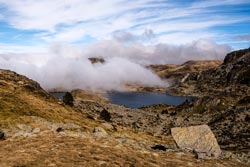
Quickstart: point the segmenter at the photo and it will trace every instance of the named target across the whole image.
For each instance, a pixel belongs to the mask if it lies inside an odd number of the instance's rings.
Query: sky
[[[77,88],[86,89],[103,89],[107,90],[122,89],[123,84],[134,84],[148,86],[167,86],[172,84],[168,81],[163,81],[145,66],[151,64],[181,64],[189,60],[206,60],[223,59],[229,51],[250,47],[250,0],[0,0],[0,69],[9,69],[29,77],[37,81],[47,90],[57,89],[70,90]],[[88,57],[103,57],[107,63],[94,65],[89,62]]]
[[[250,43],[250,0],[152,0],[52,0],[0,0],[0,52],[22,52],[33,51],[45,48],[56,43],[64,43],[72,45],[84,45],[114,38],[123,42],[140,42],[146,45],[158,43],[164,43],[177,45],[189,43],[195,40],[204,39],[212,40],[219,44],[224,44],[228,45],[233,49],[237,49],[249,47]]]

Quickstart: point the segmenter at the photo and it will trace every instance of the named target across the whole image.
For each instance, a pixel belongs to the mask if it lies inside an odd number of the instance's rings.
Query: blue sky
[[[146,45],[161,43],[176,45],[183,45],[201,39],[208,39],[214,41],[219,44],[225,44],[235,49],[250,47],[250,0],[72,0],[68,1],[60,0],[7,0],[0,0],[0,53],[11,52],[26,52],[40,50],[56,43],[64,43],[72,45],[83,45],[105,40],[115,39],[121,42],[139,42]]]

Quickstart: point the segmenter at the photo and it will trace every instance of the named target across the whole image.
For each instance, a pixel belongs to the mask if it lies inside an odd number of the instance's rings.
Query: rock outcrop
[[[218,158],[221,154],[221,150],[213,133],[210,128],[206,125],[198,125],[200,126],[181,127],[171,128],[171,133],[173,137],[179,148],[186,150],[190,150],[195,152],[198,156],[198,158],[213,157]]]
[[[72,94],[68,92],[66,92],[66,93],[63,97],[63,102],[67,105],[73,106],[74,104],[74,100]]]
[[[204,124],[208,124],[214,133],[220,145],[223,149],[238,150],[244,150],[250,148],[250,123],[247,121],[250,116],[250,104],[248,98],[250,91],[249,81],[250,69],[250,48],[229,53],[225,58],[224,63],[217,67],[200,72],[191,73],[184,83],[169,88],[168,92],[181,95],[191,95],[199,97],[190,102],[183,104],[171,110],[177,113],[173,117],[173,126],[187,126]],[[170,108],[169,112],[171,112]]]
[[[189,74],[196,72],[200,72],[208,69],[215,68],[222,64],[223,62],[219,60],[208,60],[204,61],[188,61],[180,65],[167,64],[165,65],[151,65],[147,67],[149,68],[156,72],[162,79],[166,79],[172,82],[172,84],[177,84],[184,81],[187,76],[189,76]]]
[[[0,131],[0,140],[3,139],[4,139],[4,132]]]

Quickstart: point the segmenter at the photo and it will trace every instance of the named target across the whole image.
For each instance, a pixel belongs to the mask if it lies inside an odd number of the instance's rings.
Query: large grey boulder
[[[210,126],[204,125],[197,125],[199,126],[181,127],[171,128],[171,133],[178,147],[184,150],[190,150],[195,152],[198,156],[198,158],[213,157],[218,158],[221,154],[221,150],[213,133],[209,127]]]

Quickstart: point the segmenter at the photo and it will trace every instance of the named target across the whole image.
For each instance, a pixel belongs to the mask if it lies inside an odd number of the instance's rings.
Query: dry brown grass
[[[210,166],[222,167],[235,166],[247,166],[238,162],[234,162],[226,160],[199,160],[195,159],[194,155],[190,153],[182,153],[158,151],[142,150],[136,149],[128,145],[122,144],[109,138],[81,138],[62,136],[55,134],[47,134],[35,137],[16,140],[12,141],[8,140],[0,142],[0,167],[7,167],[21,166],[30,167],[36,167],[55,166],[62,167],[109,166],[136,166],[140,167],[145,166],[145,167],[156,166],[169,166],[178,167],[195,166],[199,167]]]

